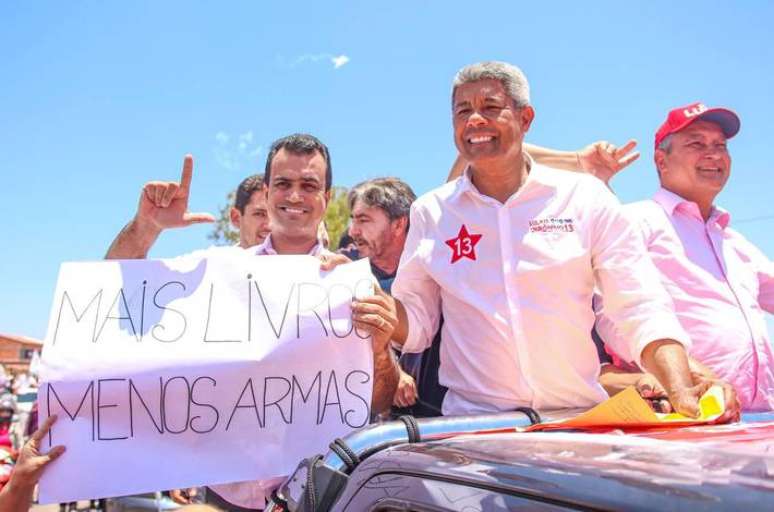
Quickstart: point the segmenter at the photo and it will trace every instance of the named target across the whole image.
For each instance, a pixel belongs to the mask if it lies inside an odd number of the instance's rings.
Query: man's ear
[[[403,216],[393,221],[393,227],[395,231],[394,234],[398,236],[402,234],[406,234],[408,229],[409,217],[407,216]]]
[[[659,177],[663,171],[666,166],[666,161],[667,153],[663,150],[657,148],[654,153],[654,161]]]
[[[535,116],[535,112],[533,107],[529,105],[521,108],[520,113],[520,120],[523,133],[528,131]]]
[[[240,229],[241,217],[241,213],[237,208],[233,207],[230,210],[230,219],[231,223],[237,230]]]

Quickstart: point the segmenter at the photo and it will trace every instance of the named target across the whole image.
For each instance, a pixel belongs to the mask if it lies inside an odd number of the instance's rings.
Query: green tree
[[[335,249],[338,245],[340,239],[347,229],[350,213],[347,201],[348,189],[344,187],[332,187],[331,192],[331,199],[328,205],[324,219],[328,232],[331,248]],[[232,227],[230,220],[230,209],[234,201],[234,192],[227,194],[225,206],[220,207],[211,231],[207,237],[217,245],[233,245],[239,241],[239,232]]]
[[[329,248],[333,249],[337,248],[341,237],[346,231],[349,223],[350,215],[347,198],[349,190],[344,187],[332,187],[331,192],[331,199],[327,207],[326,213],[324,218],[328,233],[330,242]]]
[[[213,241],[214,245],[232,245],[239,242],[239,233],[232,225],[230,219],[230,210],[234,202],[235,196],[235,192],[230,192],[227,196],[227,201],[225,206],[219,207],[219,211],[211,232],[207,236],[208,239]]]

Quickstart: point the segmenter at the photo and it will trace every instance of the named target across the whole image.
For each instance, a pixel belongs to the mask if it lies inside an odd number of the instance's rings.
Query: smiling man
[[[307,134],[295,134],[274,141],[267,157],[264,179],[267,193],[267,201],[272,227],[272,232],[258,249],[258,253],[266,252],[284,254],[306,254],[322,252],[323,248],[318,242],[318,233],[330,196],[332,175],[328,148],[317,139]]]
[[[536,164],[523,150],[523,140],[535,116],[525,75],[516,67],[502,62],[484,62],[463,68],[455,77],[452,94],[452,114],[455,142],[462,158],[469,163],[463,176],[419,198],[412,207],[411,226],[393,290],[399,323],[393,338],[411,353],[427,348],[443,315],[440,382],[449,388],[443,403],[444,415],[509,410],[522,406],[544,409],[592,406],[608,397],[597,381],[600,361],[589,335],[595,319],[591,304],[596,285],[609,300],[611,317],[625,335],[618,345],[662,381],[676,410],[696,416],[698,400],[708,384],[693,381],[684,347],[691,343],[673,314],[671,304],[644,249],[640,236],[621,212],[620,204],[600,181],[588,175],[560,171]]]
[[[707,108],[703,103],[694,103],[671,111],[655,136],[655,162],[661,186],[651,200],[631,204],[624,207],[643,232],[648,252],[659,271],[662,282],[673,299],[678,318],[693,341],[691,356],[705,365],[717,376],[732,383],[738,394],[743,410],[754,411],[774,410],[774,357],[766,328],[765,311],[774,312],[774,269],[769,259],[740,234],[729,227],[730,214],[714,204],[730,177],[731,161],[727,141],[738,133],[741,121],[733,111],[723,108]],[[621,336],[606,313],[603,299],[596,329],[608,345]],[[611,368],[600,378],[612,392],[638,378],[638,373],[622,374]]]
[[[332,173],[329,150],[319,139],[307,134],[292,134],[273,142],[267,156],[264,178],[268,211],[271,224],[271,232],[261,244],[249,249],[257,255],[312,255],[324,261],[336,256],[326,250],[318,238],[318,233],[330,196]],[[389,342],[393,328],[397,321],[392,311],[387,309],[387,294],[378,288],[374,295],[354,302],[353,321],[355,326],[371,334],[374,355],[373,388],[371,407],[374,413],[384,410],[391,404],[398,380],[398,366],[389,349]],[[235,505],[247,509],[261,509],[269,493],[282,479],[269,481],[249,482],[213,486],[214,490],[227,501],[221,502],[216,499],[213,503],[229,510],[236,510]]]
[[[337,262],[336,256],[325,249],[317,236],[330,196],[332,173],[329,150],[319,139],[307,134],[293,134],[274,141],[267,156],[261,201],[253,198],[254,190],[249,197],[256,213],[265,204],[272,231],[257,246],[252,243],[261,232],[263,223],[248,221],[244,213],[238,217],[240,232],[244,229],[246,236],[240,238],[242,247],[256,255],[312,255],[322,260],[321,267],[325,271]],[[189,154],[185,157],[181,183],[153,182],[145,185],[136,217],[119,235],[108,253],[108,258],[143,258],[162,229],[183,226],[212,219],[208,214],[192,214],[187,211],[193,163]],[[372,296],[363,298],[353,304],[353,325],[372,336],[373,358],[373,388],[371,408],[375,414],[390,407],[398,380],[398,366],[389,349],[390,336],[397,321],[386,293],[378,288]],[[261,510],[272,489],[281,482],[280,478],[266,481],[244,482],[213,486],[208,489],[206,500],[226,510]],[[251,186],[245,188],[244,198],[251,187],[258,187],[252,181]]]

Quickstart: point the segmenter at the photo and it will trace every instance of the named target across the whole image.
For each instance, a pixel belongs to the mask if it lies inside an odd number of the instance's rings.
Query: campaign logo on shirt
[[[534,219],[529,221],[529,231],[535,233],[547,233],[570,232],[575,232],[574,222],[572,218],[561,218],[549,217],[545,218]]]
[[[445,244],[449,246],[452,250],[451,264],[453,264],[463,258],[468,258],[474,261],[476,260],[475,246],[483,236],[480,234],[473,234],[469,233],[465,225],[463,224],[460,229],[457,237],[445,241]]]

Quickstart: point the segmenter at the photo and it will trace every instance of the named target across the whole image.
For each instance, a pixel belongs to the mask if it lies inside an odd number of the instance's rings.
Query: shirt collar
[[[271,241],[271,234],[269,234],[264,241],[264,242],[256,246],[252,249],[255,255],[276,255],[278,254]],[[323,250],[323,247],[319,240],[316,243],[309,252],[308,255],[315,256],[319,256]]]
[[[671,191],[662,187],[657,190],[652,199],[663,207],[668,215],[673,216],[678,207],[683,211],[689,212],[691,216],[703,221],[700,211],[697,204],[687,200]],[[713,205],[710,217],[707,223],[715,223],[724,230],[730,223],[730,213],[724,209]]]
[[[472,171],[469,163],[463,171],[461,175],[457,180],[457,185],[450,199],[455,199],[463,194],[468,193],[486,201],[494,201],[498,203],[497,201],[480,193],[476,187],[472,182]],[[537,166],[532,157],[527,152],[523,150],[523,154],[525,155],[530,170],[526,179],[521,188],[523,189],[532,176]]]

